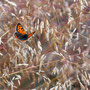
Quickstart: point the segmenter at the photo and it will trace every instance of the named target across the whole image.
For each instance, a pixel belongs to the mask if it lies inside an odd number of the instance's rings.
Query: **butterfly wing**
[[[33,32],[29,34],[28,37],[28,38],[32,36],[35,32]]]
[[[20,40],[27,40],[28,39],[28,35],[26,34],[23,35],[17,32],[15,34],[15,38],[19,39]]]
[[[17,35],[17,33],[14,34],[15,38],[19,39]]]
[[[26,33],[21,24],[19,22],[16,27],[16,31],[23,35],[26,34]]]

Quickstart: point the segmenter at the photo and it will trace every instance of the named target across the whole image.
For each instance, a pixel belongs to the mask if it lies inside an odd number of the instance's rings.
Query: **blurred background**
[[[88,90],[90,89],[90,4],[89,0],[0,0],[0,90],[32,90],[30,89],[42,90],[46,89],[47,90]],[[35,34],[27,40],[23,42],[15,38],[14,35],[16,28],[17,23],[21,23],[23,27],[27,34],[29,34],[35,30]]]

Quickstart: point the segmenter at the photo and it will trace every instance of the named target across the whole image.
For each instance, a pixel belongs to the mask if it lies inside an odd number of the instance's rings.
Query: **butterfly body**
[[[15,39],[16,38],[23,41],[24,40],[26,40],[34,34],[35,32],[30,33],[29,35],[27,34],[26,33],[21,24],[19,22],[16,27],[16,31],[14,35],[15,35]]]

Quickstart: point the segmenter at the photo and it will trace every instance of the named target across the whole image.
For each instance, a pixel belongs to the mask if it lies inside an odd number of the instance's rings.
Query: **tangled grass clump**
[[[19,90],[23,89],[27,90],[32,89],[40,90],[42,89],[61,90],[65,89],[72,90],[76,89],[77,90],[89,90],[90,88],[90,35],[90,6],[89,8],[90,3],[89,0],[67,0],[69,1],[61,0],[32,0],[34,1],[28,0],[13,0],[13,2],[9,0],[4,0],[6,1],[1,0],[0,3],[0,56],[0,89],[11,89],[11,90],[15,89]],[[35,31],[35,34],[30,38],[26,41],[22,42],[23,41],[18,40],[14,37],[14,33],[18,22],[20,22],[23,26],[25,30],[28,34],[34,31]]]

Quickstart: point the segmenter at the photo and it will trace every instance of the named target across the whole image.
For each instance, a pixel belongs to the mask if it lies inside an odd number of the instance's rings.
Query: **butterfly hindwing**
[[[16,27],[16,31],[23,35],[26,34],[26,33],[21,24],[19,22]]]
[[[28,35],[26,34],[23,35],[17,32],[15,34],[15,38],[19,39],[20,40],[27,40],[28,39]]]

